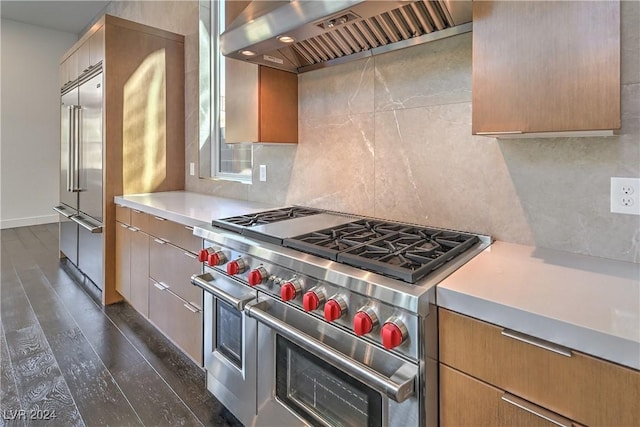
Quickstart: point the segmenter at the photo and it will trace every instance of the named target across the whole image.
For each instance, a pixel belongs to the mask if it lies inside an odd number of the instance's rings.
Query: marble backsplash
[[[299,75],[299,145],[256,145],[254,151],[254,183],[250,185],[185,176],[186,190],[282,205],[298,204],[492,235],[494,239],[640,263],[640,216],[609,214],[609,179],[613,176],[640,177],[640,32],[640,2],[622,2],[621,78],[622,82],[622,128],[619,136],[604,138],[572,138],[501,140],[471,135],[471,33],[354,62]],[[186,161],[198,164],[199,123],[198,84],[198,29],[197,2],[113,2],[109,13],[186,34],[187,100]],[[257,173],[259,164],[267,165],[268,182],[258,182]]]

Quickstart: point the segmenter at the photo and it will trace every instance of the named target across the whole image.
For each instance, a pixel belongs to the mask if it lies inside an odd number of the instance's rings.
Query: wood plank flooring
[[[125,302],[104,307],[99,304],[100,294],[93,284],[84,280],[74,267],[58,260],[58,224],[0,230],[0,426],[242,426],[206,389],[204,371],[183,354],[147,321]]]

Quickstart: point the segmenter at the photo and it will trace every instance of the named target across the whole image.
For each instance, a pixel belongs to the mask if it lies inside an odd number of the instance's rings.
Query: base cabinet
[[[149,319],[170,339],[201,366],[202,364],[203,311],[195,307],[172,292],[165,286],[149,278]]]
[[[202,367],[203,360],[203,290],[190,284],[190,275],[202,273],[203,268],[195,252],[202,248],[202,240],[193,236],[191,227],[176,223],[163,218],[120,206],[116,206],[116,279],[116,289],[137,311],[146,317],[166,336]],[[179,243],[185,247],[175,246]]]
[[[513,407],[506,411],[504,403],[537,414],[541,418],[548,414],[547,419],[556,417],[565,423],[599,426],[637,426],[640,419],[640,375],[639,371],[587,355],[574,350],[440,308],[438,312],[439,331],[440,390],[441,420],[451,422],[443,425],[505,425],[489,421],[496,417],[512,417]],[[484,411],[470,408],[474,405],[480,407],[487,405]],[[454,410],[469,412],[465,415],[456,415]],[[496,402],[492,394],[499,395],[502,402]],[[538,425],[527,423],[518,423],[514,421],[511,425]],[[463,424],[458,416],[465,416]]]
[[[504,391],[440,363],[440,426],[469,427],[503,427],[516,426],[539,427],[549,427],[561,425],[567,426],[578,425],[572,421],[509,394]]]

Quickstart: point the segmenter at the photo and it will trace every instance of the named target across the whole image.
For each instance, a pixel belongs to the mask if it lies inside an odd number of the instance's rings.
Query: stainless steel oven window
[[[376,427],[382,425],[382,396],[364,384],[350,377],[338,369],[284,338],[278,335],[276,339],[276,396],[288,407],[312,425],[321,426],[359,426]]]
[[[217,298],[215,300],[216,331],[215,338],[216,336],[215,348],[240,370],[243,365],[242,357],[243,333],[242,314],[229,304]]]

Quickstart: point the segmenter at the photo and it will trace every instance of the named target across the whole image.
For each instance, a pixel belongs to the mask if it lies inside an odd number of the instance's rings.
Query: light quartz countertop
[[[500,242],[494,243],[440,283],[437,287],[436,299],[437,305],[502,327],[520,332],[623,365],[640,370],[640,264],[612,260]]]
[[[437,285],[436,302],[440,306],[488,322],[636,369],[640,370],[640,264],[610,260],[559,251],[512,244],[497,241]],[[211,220],[276,208],[276,206],[181,191],[120,196],[115,198],[115,203],[190,226],[210,224]]]
[[[192,226],[206,224],[211,224],[212,219],[219,219],[239,215],[247,214],[278,207],[272,205],[219,197],[184,191],[151,193],[121,196],[117,196],[113,199],[116,204],[141,211],[152,215],[156,215],[181,224]]]

